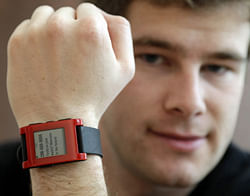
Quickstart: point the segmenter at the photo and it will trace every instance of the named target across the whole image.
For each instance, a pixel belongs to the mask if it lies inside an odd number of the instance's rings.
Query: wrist
[[[39,114],[35,113],[29,114],[24,115],[18,119],[17,118],[18,127],[20,128],[26,126],[30,124],[43,123],[50,121],[57,121],[63,119],[67,119],[72,118],[70,119],[75,119],[79,118],[82,119],[84,125],[89,127],[98,128],[99,120],[94,113],[90,112],[81,113],[81,115],[79,112],[75,112],[74,114],[66,112],[63,114],[58,113],[56,114],[45,113]]]
[[[50,166],[56,164],[60,164],[70,162],[87,160],[87,154],[94,154],[98,155],[102,157],[102,154],[100,138],[100,134],[99,130],[94,128],[85,126],[81,119],[63,119],[65,120],[53,121],[29,125],[21,128],[20,132],[22,140],[23,168],[29,168],[45,166]]]

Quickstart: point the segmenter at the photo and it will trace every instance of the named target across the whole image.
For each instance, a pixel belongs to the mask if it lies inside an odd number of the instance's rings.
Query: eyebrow
[[[186,54],[185,49],[178,44],[174,43],[170,43],[169,41],[165,40],[160,40],[155,38],[147,37],[141,37],[143,38],[135,39],[133,40],[134,46],[147,46],[154,47],[162,49],[180,53],[180,54],[184,55]],[[220,51],[209,54],[206,56],[204,57],[208,59],[226,60],[238,62],[247,62],[248,58],[249,57],[244,57],[239,54],[236,52],[230,50],[226,51]]]
[[[232,51],[226,51],[224,52],[216,52],[212,54],[211,54],[207,57],[210,58],[221,60],[226,60],[238,62],[247,62],[248,58],[247,57],[243,57],[240,55]]]
[[[167,41],[159,40],[155,38],[145,37],[141,37],[143,38],[135,39],[133,41],[134,46],[148,46],[155,47],[168,50],[175,52],[184,52],[184,50],[180,45],[171,43]]]

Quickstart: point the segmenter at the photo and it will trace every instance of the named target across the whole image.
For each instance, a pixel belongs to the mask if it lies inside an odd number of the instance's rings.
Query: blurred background
[[[0,126],[1,124],[0,133],[0,143],[19,138],[17,125],[14,118],[9,105],[7,96],[6,87],[7,56],[6,48],[8,39],[11,34],[15,28],[21,21],[30,17],[33,11],[37,6],[42,5],[50,5],[56,9],[62,6],[71,6],[75,8],[82,0],[19,0],[15,1],[5,0],[1,0],[0,3]],[[234,138],[234,142],[243,148],[250,151],[250,130],[248,130],[250,125],[250,105],[248,100],[250,100],[250,70],[248,70],[245,91],[243,98],[237,126]]]

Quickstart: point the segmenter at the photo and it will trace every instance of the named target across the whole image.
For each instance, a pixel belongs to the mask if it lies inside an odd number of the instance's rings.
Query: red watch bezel
[[[87,154],[85,153],[79,153],[78,146],[77,135],[76,130],[76,126],[83,126],[83,123],[81,119],[65,119],[67,120],[52,121],[44,123],[34,124],[33,124],[20,128],[20,134],[25,134],[26,142],[27,156],[27,160],[22,163],[23,168],[29,168],[56,164],[60,163],[77,161],[82,160],[86,160],[87,158]],[[55,129],[57,128],[64,128],[65,137],[66,153],[67,154],[48,157],[40,158],[36,158],[34,138],[34,132],[41,131],[46,131],[51,129]]]

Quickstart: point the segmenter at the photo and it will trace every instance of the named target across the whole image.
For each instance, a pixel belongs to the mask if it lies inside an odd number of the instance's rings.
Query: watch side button
[[[32,123],[28,125],[31,125],[41,124],[43,122],[39,122],[37,123]]]
[[[66,119],[61,119],[57,121],[71,120],[73,118],[64,118]]]

